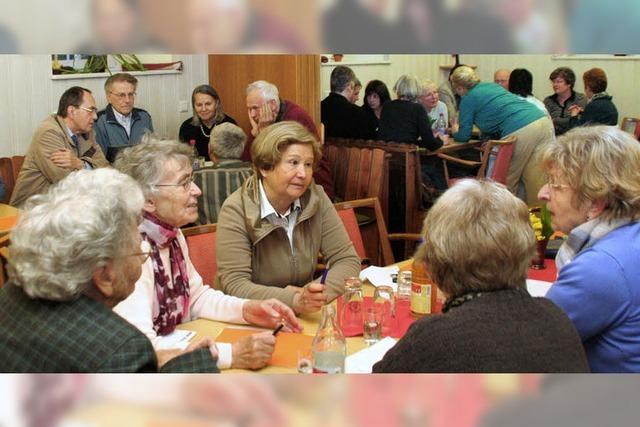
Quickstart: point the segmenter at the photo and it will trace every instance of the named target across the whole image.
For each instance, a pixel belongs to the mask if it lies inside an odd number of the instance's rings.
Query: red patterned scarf
[[[153,327],[158,335],[166,335],[172,333],[177,325],[188,319],[189,313],[189,279],[185,259],[177,238],[179,229],[160,220],[151,214],[145,212],[143,220],[139,227],[142,237],[150,243],[152,251],[151,256],[154,273],[155,290],[159,305],[159,313],[153,320]],[[169,247],[170,270],[168,275],[160,255],[160,250]]]

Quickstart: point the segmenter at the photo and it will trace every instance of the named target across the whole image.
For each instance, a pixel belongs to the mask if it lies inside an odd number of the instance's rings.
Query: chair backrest
[[[508,173],[517,137],[513,135],[509,137],[501,140],[489,140],[485,146],[482,156],[482,164],[478,173],[478,178],[486,177],[491,179],[504,185],[506,184]],[[492,170],[489,176],[486,175],[486,170],[489,158],[493,147],[495,147],[499,150],[495,156],[495,162]]]
[[[623,130],[635,136],[636,139],[640,140],[640,118],[625,117],[622,121],[620,127]]]
[[[13,168],[14,184],[17,182],[18,176],[20,172],[25,159],[25,156],[21,155],[11,156],[12,170]]]
[[[189,256],[196,270],[202,278],[203,283],[215,288],[215,278],[217,270],[216,251],[216,234],[217,224],[206,224],[203,225],[185,228],[182,231],[185,237],[189,251]]]
[[[15,183],[13,168],[11,158],[6,157],[2,157],[0,160],[0,176],[4,184],[6,191],[4,197],[0,201],[0,202],[5,203],[9,203]]]
[[[338,213],[353,244],[357,254],[362,259],[368,258],[367,257],[361,233],[354,208],[340,208],[336,207]]]
[[[347,229],[357,251],[356,241],[358,240],[358,235],[363,247],[364,255],[375,265],[389,265],[395,262],[386,226],[380,205],[378,199],[374,197],[337,203],[334,206],[338,212],[345,211],[353,211],[358,210],[367,211],[367,216],[375,221],[359,229],[359,233],[351,232]],[[352,237],[355,233],[356,237]]]

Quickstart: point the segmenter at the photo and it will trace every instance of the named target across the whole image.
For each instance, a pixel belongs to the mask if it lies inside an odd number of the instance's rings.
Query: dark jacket
[[[376,124],[367,113],[338,93],[330,93],[321,103],[321,120],[325,127],[325,136],[330,137],[363,139],[375,139]]]
[[[585,95],[578,92],[572,91],[571,95],[562,106],[558,101],[558,96],[556,93],[545,98],[543,102],[553,122],[556,136],[558,136],[568,131],[571,127],[570,123],[571,119],[568,109],[573,105],[577,105],[583,108],[587,105],[587,99]]]
[[[435,151],[443,145],[442,141],[434,137],[425,109],[421,104],[405,100],[395,99],[384,104],[382,111],[379,125],[378,138],[385,141],[402,142],[416,144],[431,151]]]
[[[184,121],[181,125],[179,131],[179,139],[181,142],[189,144],[191,140],[195,140],[195,146],[199,156],[205,157],[205,161],[210,161],[209,150],[210,135],[212,130],[219,124],[224,123],[231,123],[237,126],[237,122],[231,117],[225,114],[223,118],[219,123],[215,123],[211,128],[207,128],[206,125],[202,124],[198,126],[194,126],[192,123],[193,119],[192,117]]]
[[[153,126],[151,117],[147,111],[137,108],[133,108],[132,112],[130,133],[129,136],[124,128],[117,120],[110,104],[106,108],[98,113],[98,119],[95,124],[96,142],[100,145],[107,160],[113,162],[119,150],[129,146],[138,144],[146,132],[153,132]]]
[[[40,373],[45,372],[72,373],[113,373],[158,372],[156,355],[149,339],[132,325],[101,303],[82,295],[76,301],[60,302],[29,298],[20,287],[8,283],[0,292],[0,357],[2,361],[0,371]],[[218,372],[216,362],[206,347],[175,358],[162,367],[161,372]]]
[[[585,125],[593,125],[600,124],[604,125],[617,126],[618,120],[618,112],[616,107],[612,101],[612,97],[604,93],[594,95],[589,103],[584,107],[584,111],[577,117],[572,117],[570,121],[570,126],[573,127]]]
[[[567,315],[548,299],[531,297],[524,289],[512,289],[485,293],[452,309],[445,314],[426,316],[412,325],[407,333],[373,368],[374,372],[579,372],[589,372],[589,367],[579,335]]]

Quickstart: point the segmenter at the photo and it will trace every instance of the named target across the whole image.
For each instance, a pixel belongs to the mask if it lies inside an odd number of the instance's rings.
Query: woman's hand
[[[243,317],[247,322],[255,325],[270,328],[276,328],[280,323],[284,324],[283,332],[302,332],[302,327],[293,310],[279,300],[272,299],[266,300],[249,300],[244,303],[242,311]]]
[[[318,311],[327,303],[327,295],[325,291],[325,285],[315,282],[311,282],[304,286],[301,291],[294,296],[293,303],[293,308],[297,314],[301,314],[310,313]]]
[[[214,344],[213,341],[207,338],[197,341],[191,342],[187,348],[183,350],[178,349],[158,350],[156,352],[157,361],[159,369],[161,367],[171,360],[175,358],[195,350],[202,348],[208,348],[210,351],[213,358],[217,358],[218,354],[217,349]]]
[[[583,112],[583,108],[576,104],[574,104],[567,109],[572,117],[576,117],[581,113]]]
[[[265,366],[270,359],[275,348],[276,338],[271,331],[265,331],[242,338],[232,345],[232,361],[231,368],[240,369],[259,369]]]

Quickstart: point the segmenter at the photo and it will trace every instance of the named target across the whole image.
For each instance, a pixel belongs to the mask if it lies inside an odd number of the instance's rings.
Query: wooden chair
[[[388,234],[379,201],[375,198],[367,198],[333,204],[345,223],[345,227],[350,237],[359,256],[363,259],[369,259],[373,265],[388,265],[393,264],[395,260],[391,246],[390,240],[398,240],[418,242],[421,237],[419,234],[411,233],[400,233]],[[372,223],[359,226],[355,220],[355,211],[367,210],[371,211],[368,215],[376,220]],[[362,244],[362,249],[357,248]]]
[[[422,217],[420,213],[421,183],[420,148],[416,145],[383,141],[337,138],[328,138],[325,142],[325,153],[329,151],[328,158],[333,169],[336,192],[340,197],[344,194],[343,200],[353,200],[361,198],[375,197],[379,199],[384,218],[388,222],[390,173],[397,171],[401,184],[394,181],[393,185],[403,185],[404,189],[404,230],[411,232],[420,232]],[[353,166],[358,161],[351,159],[350,154],[356,152],[354,148],[360,150],[369,150],[378,156],[382,155],[376,150],[380,150],[385,153],[384,162],[377,159],[371,160],[370,166],[366,166],[369,154],[364,154],[360,164],[366,165],[358,169]],[[360,178],[361,173],[366,177],[382,174],[381,179],[377,180],[369,180]]]
[[[332,175],[336,196],[341,200],[346,201],[372,197],[376,197],[380,200],[384,218],[387,218],[388,200],[387,194],[388,188],[388,163],[389,157],[383,150],[364,147],[352,147],[327,143],[324,147],[324,152],[331,166]]]
[[[505,185],[507,178],[515,143],[518,137],[513,136],[500,140],[488,140],[483,146],[481,154],[480,161],[465,160],[448,154],[438,153],[438,157],[442,159],[447,183],[449,187],[455,183],[458,178],[450,178],[447,163],[450,162],[465,166],[472,168],[479,167],[476,179],[488,178]],[[494,167],[489,176],[487,176],[487,166],[494,147],[497,147],[498,151],[495,157]]]
[[[12,171],[13,169],[14,184],[17,182],[18,176],[20,172],[25,159],[25,156],[20,155],[16,155],[11,157]]]
[[[197,272],[201,275],[204,284],[215,287],[216,283],[215,279],[217,270],[216,251],[216,236],[217,224],[204,224],[206,225],[195,226],[182,229],[184,235],[189,249],[189,256]]]
[[[635,136],[636,139],[640,140],[640,118],[625,117],[622,121],[620,127],[623,131],[627,132]]]
[[[0,200],[1,204],[2,203],[8,204],[11,198],[12,193],[15,183],[13,170],[12,166],[11,159],[7,157],[2,157],[0,160],[0,176],[5,186],[6,190],[4,198]]]

